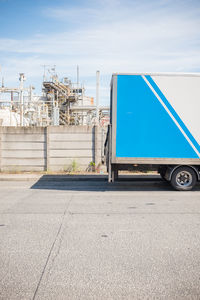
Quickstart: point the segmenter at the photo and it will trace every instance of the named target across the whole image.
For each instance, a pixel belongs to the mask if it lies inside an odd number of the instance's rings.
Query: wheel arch
[[[170,181],[173,173],[177,168],[182,167],[188,167],[194,170],[197,177],[198,182],[200,179],[200,174],[198,169],[197,168],[197,167],[190,165],[176,165],[174,166],[168,166],[167,169],[165,176],[165,178],[169,181]]]

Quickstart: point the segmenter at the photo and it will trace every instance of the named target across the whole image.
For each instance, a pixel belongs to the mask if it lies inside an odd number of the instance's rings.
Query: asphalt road
[[[165,182],[153,177],[133,180],[125,178],[120,182],[108,185],[104,177],[84,178],[80,181],[76,178],[50,177],[44,177],[37,181],[0,181],[0,299],[66,299],[72,300],[80,299],[200,299],[200,184],[191,192],[176,192]]]

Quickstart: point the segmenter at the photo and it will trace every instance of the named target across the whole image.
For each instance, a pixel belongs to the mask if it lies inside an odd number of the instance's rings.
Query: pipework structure
[[[20,83],[18,87],[5,87],[3,83],[0,89],[0,124],[4,126],[46,126],[50,124],[50,120],[48,116],[48,107],[41,97],[33,95],[34,86],[29,86],[28,88],[24,87],[25,76],[24,73],[19,73],[19,79]]]
[[[95,106],[93,97],[89,97],[85,95],[85,90],[84,86],[79,84],[79,68],[77,65],[77,82],[73,83],[66,77],[61,81],[59,80],[54,67],[54,71],[53,75],[49,70],[50,75],[50,79],[43,82],[43,88],[44,95],[48,104],[49,116],[52,121],[52,125],[86,125],[99,124],[100,116],[104,115],[104,111],[109,109],[104,107],[100,110],[99,105],[99,71],[97,71],[98,87],[97,96],[98,94],[98,99],[96,99],[96,104]],[[47,78],[46,73],[44,78]]]
[[[95,125],[106,126],[109,122],[109,107],[99,107],[99,81],[100,77],[99,71],[97,71],[97,80],[98,78],[96,95],[97,95],[96,103],[94,103],[94,98],[85,95],[85,89],[83,85],[79,83],[79,68],[77,65],[77,81],[73,84],[68,77],[65,77],[60,81],[55,71],[55,67],[47,71],[44,65],[43,88],[43,94],[39,96],[35,95],[33,86],[25,87],[25,73],[19,73],[19,87],[5,87],[3,80],[0,89],[0,125],[5,126],[47,126],[51,125],[55,126],[64,125]]]

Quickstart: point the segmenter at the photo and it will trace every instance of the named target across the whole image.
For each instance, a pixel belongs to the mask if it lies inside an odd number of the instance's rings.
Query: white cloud
[[[48,33],[34,36],[25,40],[15,39],[0,39],[0,50],[4,53],[9,53],[9,59],[4,58],[4,67],[8,77],[17,72],[22,71],[29,73],[26,75],[35,78],[41,75],[42,71],[40,65],[45,64],[56,64],[57,68],[60,73],[75,76],[75,66],[79,64],[83,79],[93,75],[94,79],[88,79],[88,85],[92,84],[94,88],[95,76],[95,70],[100,69],[102,75],[112,74],[114,72],[165,71],[193,71],[200,70],[200,58],[199,54],[200,38],[199,27],[200,29],[199,6],[191,5],[191,1],[128,1],[126,2],[102,0],[99,5],[95,0],[90,6],[82,8],[58,8],[54,9],[50,8],[46,10],[45,14],[55,22],[61,22],[60,32],[55,34]],[[105,83],[109,88],[109,81]]]

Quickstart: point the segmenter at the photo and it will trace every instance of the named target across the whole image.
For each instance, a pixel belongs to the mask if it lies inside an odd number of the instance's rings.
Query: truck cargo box
[[[197,178],[199,180],[200,150],[200,74],[158,74],[113,74],[111,82],[111,122],[109,138],[109,152],[107,160],[110,172],[109,180],[113,181],[112,171],[120,169],[120,166],[131,164],[138,164],[164,166],[166,170],[167,167],[176,166],[188,165],[195,170]]]

